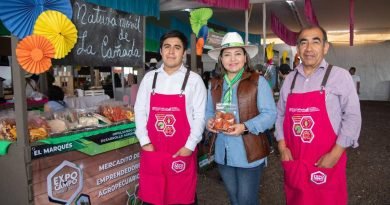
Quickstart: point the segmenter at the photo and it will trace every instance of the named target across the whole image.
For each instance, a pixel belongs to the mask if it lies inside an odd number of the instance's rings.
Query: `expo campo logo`
[[[292,128],[293,133],[296,137],[300,137],[302,142],[305,143],[311,143],[313,140],[315,136],[312,130],[314,126],[315,123],[311,116],[292,116],[293,126],[293,130]]]
[[[75,164],[65,160],[57,167],[47,176],[47,188],[49,199],[50,201],[59,203],[64,204],[70,204],[78,195],[82,191],[83,185],[83,177],[81,168]]]
[[[156,119],[155,127],[158,132],[160,132],[164,133],[164,135],[168,137],[172,137],[175,134],[176,130],[174,126],[176,120],[173,114],[157,114],[155,115]]]

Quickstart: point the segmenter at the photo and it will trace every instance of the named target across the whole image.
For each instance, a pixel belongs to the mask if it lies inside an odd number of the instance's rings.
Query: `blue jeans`
[[[259,205],[260,203],[259,198],[260,180],[262,172],[264,167],[264,163],[256,167],[252,168],[244,168],[234,167],[218,164],[218,168],[221,176],[224,182],[226,190],[227,190],[231,205]]]

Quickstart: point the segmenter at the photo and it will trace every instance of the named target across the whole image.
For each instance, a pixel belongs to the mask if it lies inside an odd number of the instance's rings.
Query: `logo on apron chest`
[[[326,183],[327,175],[320,171],[318,171],[311,174],[311,181],[316,184],[318,185]]]
[[[180,160],[172,162],[172,166],[171,167],[174,172],[179,173],[185,170],[186,164],[184,161]]]
[[[155,115],[156,119],[155,127],[158,132],[163,132],[166,137],[170,137],[174,135],[176,131],[176,130],[174,127],[176,120],[173,114],[157,114]]]
[[[294,136],[299,137],[300,137],[302,142],[305,143],[311,143],[315,136],[313,132],[312,133],[312,128],[313,128],[315,123],[311,116],[292,116],[293,126],[293,130]]]

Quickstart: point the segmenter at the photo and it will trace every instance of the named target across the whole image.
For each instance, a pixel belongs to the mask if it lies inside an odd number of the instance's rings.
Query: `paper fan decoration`
[[[197,37],[201,38],[201,36],[204,40],[205,42],[207,39],[209,30],[207,26],[208,25],[203,25],[200,29],[198,34]]]
[[[199,38],[197,41],[196,46],[196,55],[201,56],[203,52],[204,43],[204,39],[203,38]]]
[[[49,40],[42,36],[34,35],[25,37],[22,41],[21,40],[18,44],[16,48],[16,54],[17,60],[23,69],[30,73],[40,74],[46,71],[50,68],[52,64],[50,59],[53,58],[55,54],[55,50],[53,45]]]
[[[274,44],[274,42],[271,43],[266,46],[266,56],[268,61],[272,62],[272,61],[274,54],[273,48]]]
[[[0,0],[0,18],[4,25],[12,34],[16,36],[20,39],[32,34],[34,24],[37,18],[43,11],[50,10],[55,10],[63,13],[70,18],[72,17],[72,8],[70,0]]]
[[[49,10],[42,13],[38,18],[35,24],[33,33],[39,35],[45,36],[53,45],[55,49],[55,54],[54,58],[59,59],[65,57],[71,50],[74,46],[77,41],[77,31],[75,26],[65,15],[61,13],[56,11]]]
[[[211,18],[213,13],[211,8],[201,8],[200,9],[196,9],[190,12],[190,22],[192,30],[196,35],[198,34],[200,29],[203,25],[207,25],[207,21]]]

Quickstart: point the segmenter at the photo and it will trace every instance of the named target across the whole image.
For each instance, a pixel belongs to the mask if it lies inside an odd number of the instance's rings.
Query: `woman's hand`
[[[207,128],[210,132],[217,133],[218,133],[218,131],[214,129],[215,122],[215,118],[210,118],[207,122]]]
[[[245,130],[245,125],[242,123],[238,123],[240,124],[234,124],[229,127],[229,131],[227,132],[222,132],[225,134],[235,136],[239,136],[243,134]]]

